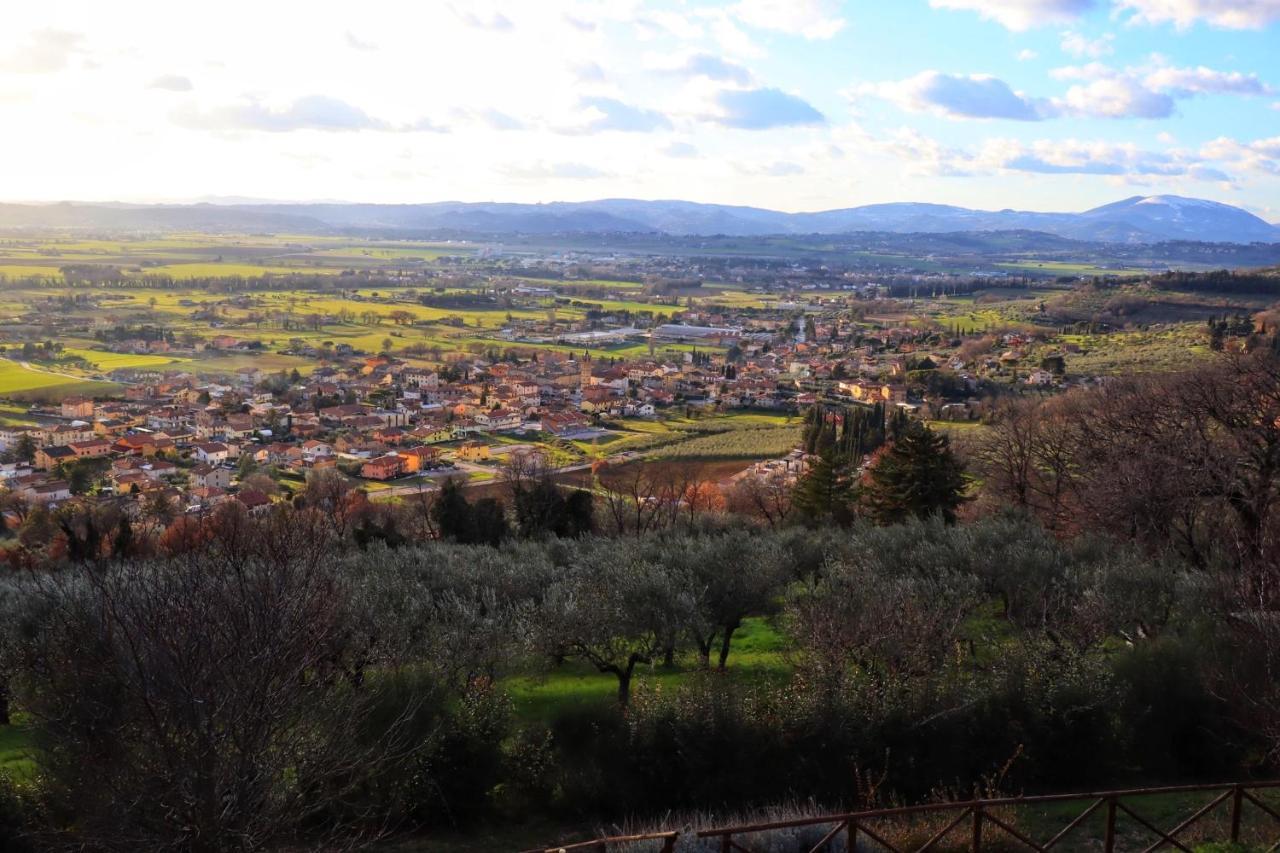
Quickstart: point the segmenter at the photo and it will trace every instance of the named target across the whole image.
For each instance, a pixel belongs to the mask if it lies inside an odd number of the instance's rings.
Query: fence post
[[[973,809],[972,842],[972,853],[980,853],[982,845],[983,813],[981,805],[975,805]]]
[[[1241,821],[1243,801],[1243,786],[1240,784],[1236,784],[1233,790],[1231,820],[1231,842],[1236,844],[1239,840],[1241,825]]]
[[[846,849],[847,853],[856,853],[857,835],[857,821],[852,819],[847,824],[847,836]]]
[[[721,849],[722,853],[731,853],[732,847],[731,836],[727,833],[721,836]]]
[[[1108,798],[1107,803],[1107,813],[1104,843],[1104,853],[1113,853],[1115,845],[1115,829],[1117,809],[1115,798]]]

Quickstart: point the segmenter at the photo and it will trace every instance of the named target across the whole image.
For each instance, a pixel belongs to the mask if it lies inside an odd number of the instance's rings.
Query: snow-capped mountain
[[[1280,240],[1280,231],[1264,220],[1240,208],[1213,201],[1169,195],[1136,196],[1084,212],[1077,217],[1085,234],[1093,234],[1100,227],[1135,229],[1161,239],[1182,239],[1218,242],[1274,242]]]

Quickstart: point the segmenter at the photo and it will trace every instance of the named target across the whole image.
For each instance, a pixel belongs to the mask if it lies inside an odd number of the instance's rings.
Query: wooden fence
[[[703,843],[694,849],[734,853],[757,853],[751,846],[753,838],[785,830],[816,829],[825,832],[808,853],[822,853],[842,847],[847,851],[883,849],[889,853],[927,853],[945,846],[948,850],[967,849],[975,853],[994,847],[1006,852],[1013,847],[1048,853],[1078,831],[1092,817],[1101,812],[1103,821],[1102,853],[1113,853],[1117,848],[1117,827],[1127,824],[1149,840],[1141,853],[1152,853],[1166,847],[1192,853],[1179,837],[1219,809],[1227,811],[1230,826],[1215,841],[1241,842],[1242,819],[1246,811],[1255,811],[1275,825],[1262,849],[1272,853],[1280,848],[1280,808],[1264,802],[1260,794],[1265,790],[1280,788],[1280,781],[1133,789],[1099,792],[984,799],[862,811],[764,823],[699,830],[692,834]],[[667,831],[605,838],[571,844],[537,848],[526,853],[609,853],[622,849],[674,853],[681,833]],[[1079,812],[1049,838],[1038,840],[1016,825],[1008,813],[1019,806],[1080,805]],[[1141,798],[1173,795],[1204,795],[1210,799],[1171,828],[1163,829],[1142,813]],[[941,820],[936,830],[920,845],[891,842],[887,822],[926,818]]]

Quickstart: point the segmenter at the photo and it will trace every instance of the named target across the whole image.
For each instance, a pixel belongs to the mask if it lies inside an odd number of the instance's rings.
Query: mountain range
[[[926,233],[1037,231],[1075,240],[1118,243],[1149,243],[1173,240],[1242,243],[1280,243],[1280,228],[1238,207],[1212,201],[1169,195],[1136,196],[1075,214],[1008,210],[991,211],[928,203],[890,203],[815,212],[788,213],[759,208],[678,201],[618,199],[537,204],[443,202],[422,204],[300,203],[256,203],[165,205],[65,203],[40,205],[0,203],[0,228],[26,227],[137,230],[282,231],[299,233],[352,232],[444,232],[475,235],[586,233],[661,233],[680,236],[712,235],[749,236],[788,234],[837,234],[859,232]]]

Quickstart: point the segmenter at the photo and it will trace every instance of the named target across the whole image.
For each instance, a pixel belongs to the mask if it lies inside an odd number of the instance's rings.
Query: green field
[[[117,369],[157,367],[171,365],[179,365],[189,361],[188,359],[164,355],[118,353],[74,347],[68,347],[63,350],[65,354],[81,358],[93,365],[100,371],[109,372]]]
[[[587,704],[605,707],[616,700],[617,680],[613,675],[599,673],[585,665],[567,664],[559,667],[509,678],[502,684],[512,697],[518,717],[526,721],[547,721],[570,708]],[[791,670],[784,656],[782,637],[767,620],[759,617],[746,619],[743,625],[734,635],[727,671],[735,680],[756,684],[780,684]],[[694,655],[677,659],[675,667],[668,669],[657,663],[637,669],[632,687],[636,695],[649,691],[673,689],[701,670]]]
[[[31,276],[61,277],[60,268],[68,265],[112,267],[133,278],[163,276],[181,279],[223,276],[257,277],[266,274],[338,274],[346,270],[398,270],[419,268],[445,255],[456,256],[472,253],[477,247],[467,244],[434,242],[357,240],[309,235],[221,235],[176,233],[164,239],[131,239],[99,240],[62,237],[6,241],[0,248],[0,274],[12,278]]]
[[[793,426],[734,429],[723,433],[696,436],[658,449],[654,455],[664,458],[700,459],[763,459],[779,457],[794,449],[800,441],[802,430],[800,424]]]
[[[1065,354],[1068,375],[1122,375],[1182,370],[1213,357],[1202,327],[1180,325],[1144,331],[1131,331],[1094,335],[1062,335],[1062,341],[1079,348],[1079,352]]]
[[[75,378],[26,368],[16,362],[6,359],[0,359],[0,396],[10,396],[19,395],[25,392],[48,391],[62,394],[83,393],[93,393],[104,394],[115,390],[119,387],[108,383],[96,383]]]
[[[1061,275],[1084,276],[1120,276],[1149,274],[1151,270],[1134,267],[1104,267],[1082,262],[1042,261],[1030,259],[1011,262],[996,263],[995,267],[1017,270],[1033,271]]]

